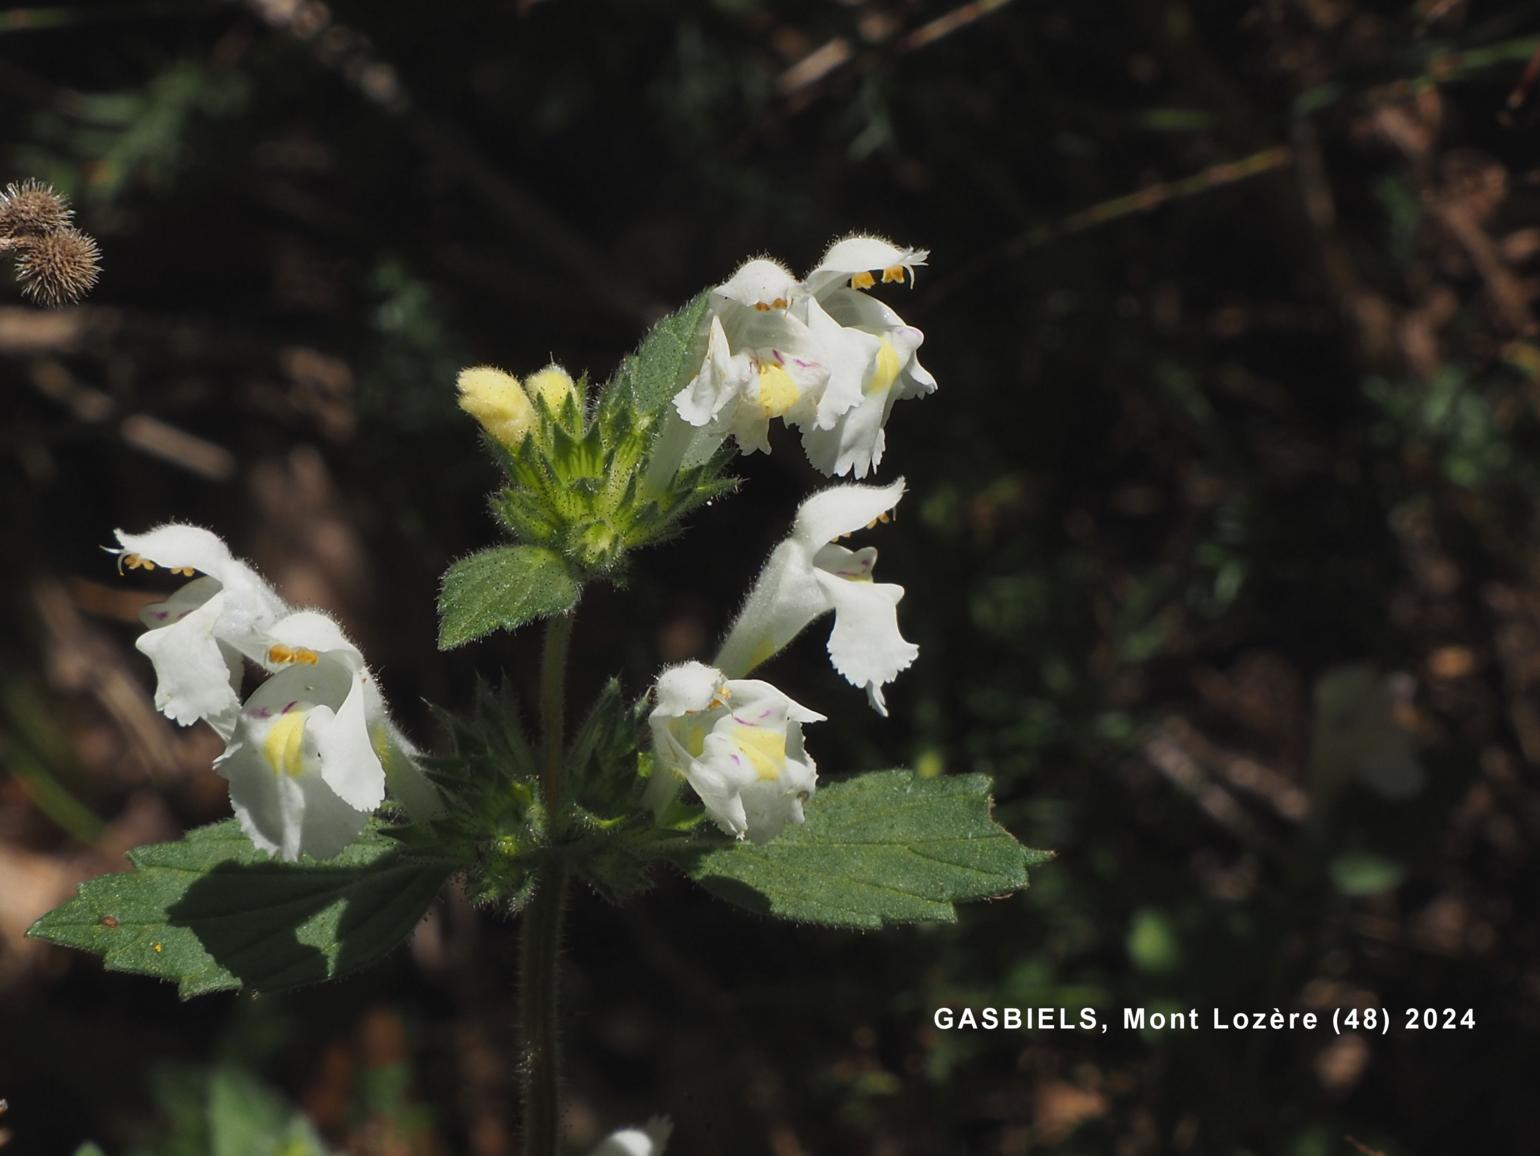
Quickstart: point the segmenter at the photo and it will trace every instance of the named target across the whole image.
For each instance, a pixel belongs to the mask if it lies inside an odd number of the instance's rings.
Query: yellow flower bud
[[[535,413],[528,397],[517,378],[499,369],[482,366],[462,370],[457,381],[460,408],[475,418],[493,439],[511,449],[517,448],[529,434],[535,422]]]
[[[575,383],[569,374],[560,366],[552,364],[532,375],[528,381],[528,390],[531,395],[543,399],[553,414],[559,414],[567,399],[575,394]]]

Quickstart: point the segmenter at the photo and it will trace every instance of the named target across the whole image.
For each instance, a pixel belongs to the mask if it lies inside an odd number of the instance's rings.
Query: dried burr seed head
[[[72,228],[64,228],[28,240],[20,249],[16,262],[16,274],[24,294],[34,301],[50,306],[71,304],[83,298],[96,284],[100,269],[100,250],[94,238]]]
[[[34,179],[28,179],[21,182],[9,184],[0,196],[0,236],[20,238],[46,235],[69,227],[73,214],[65,198],[45,183]]]

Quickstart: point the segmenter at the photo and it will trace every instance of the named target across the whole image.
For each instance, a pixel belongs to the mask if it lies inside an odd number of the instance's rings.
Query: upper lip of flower
[[[236,692],[242,656],[259,660],[266,646],[260,632],[289,609],[278,596],[248,565],[233,557],[225,543],[208,529],[170,522],[139,535],[116,531],[120,546],[108,549],[118,556],[120,568],[159,570],[192,578],[163,602],[147,606],[143,619],[148,628],[135,645],[153,661],[157,676],[156,706],[177,722],[187,726],[201,719],[227,737],[235,725],[241,702]]]
[[[805,282],[811,292],[821,299],[830,290],[850,282],[851,278],[860,278],[867,287],[875,280],[872,274],[877,273],[885,283],[907,279],[913,285],[915,267],[926,264],[929,254],[928,250],[901,247],[883,238],[867,235],[856,235],[833,243],[815,268],[809,272]]]

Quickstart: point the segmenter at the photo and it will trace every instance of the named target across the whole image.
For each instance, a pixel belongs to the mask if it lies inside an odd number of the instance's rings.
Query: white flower
[[[371,715],[384,720],[383,702],[358,653],[331,619],[317,612],[304,610],[274,624],[264,658],[267,665],[281,668],[257,688],[242,708],[225,752],[214,763],[215,769],[229,781],[232,804],[241,828],[259,849],[291,862],[306,854],[325,859],[337,855],[360,834],[370,813],[384,800],[385,772],[371,732]]]
[[[274,625],[267,636],[269,645],[259,660],[266,669],[275,673],[297,665],[315,665],[323,653],[341,656],[359,672],[369,740],[382,765],[391,794],[404,805],[412,818],[420,822],[443,815],[443,800],[417,763],[421,751],[394,725],[376,678],[366,665],[362,654],[333,619],[320,611],[307,610],[291,613]]]
[[[729,280],[712,290],[705,359],[695,377],[674,398],[675,409],[684,422],[720,437],[733,436],[742,452],[769,452],[769,423],[778,417],[793,425],[827,427],[859,400],[860,375],[877,344],[874,339],[836,324],[786,268],[767,258],[746,261]]]
[[[151,660],[157,676],[155,706],[184,727],[203,719],[228,739],[240,710],[239,687],[244,657],[259,659],[265,649],[265,630],[288,610],[282,600],[247,564],[234,558],[223,541],[210,531],[183,524],[166,524],[139,535],[116,531],[120,569],[164,569],[175,575],[203,574],[174,592],[167,601],[146,607],[140,617],[149,629],[136,640],[136,647]]]
[[[872,574],[877,554],[871,546],[854,552],[833,541],[887,517],[904,492],[903,479],[884,487],[849,484],[826,489],[805,500],[799,508],[791,535],[775,548],[715,660],[715,666],[733,676],[743,676],[788,644],[814,620],[832,609],[835,617],[827,648],[835,669],[855,686],[865,686],[874,709],[885,716],[887,712],[882,687],[913,662],[919,649],[901,636],[896,608],[904,593],[901,585],[873,583]]]
[[[627,1128],[616,1131],[600,1143],[589,1156],[662,1156],[666,1144],[672,1134],[672,1123],[666,1116],[656,1116],[651,1118],[643,1128]]]
[[[874,270],[880,270],[883,282],[913,282],[915,266],[924,264],[928,251],[900,248],[877,237],[853,237],[834,244],[806,280],[816,299],[813,306],[822,309],[844,332],[846,341],[865,339],[867,355],[859,370],[857,392],[832,421],[803,427],[803,448],[813,466],[828,475],[864,477],[879,465],[885,448],[884,426],[896,401],[931,393],[938,387],[934,377],[919,363],[915,353],[923,341],[923,332],[905,323],[893,309],[863,292],[875,283]]]
[[[666,669],[656,682],[656,705],[649,718],[653,741],[654,764],[647,800],[658,815],[668,806],[682,781],[688,781],[713,819],[727,833],[762,844],[776,837],[788,823],[803,822],[802,804],[816,790],[816,765],[804,750],[801,726],[825,718],[795,702],[771,685],[758,680],[728,680],[722,672],[696,661]]]

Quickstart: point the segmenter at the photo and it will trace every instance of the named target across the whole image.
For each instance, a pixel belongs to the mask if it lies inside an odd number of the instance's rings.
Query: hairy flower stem
[[[521,1069],[525,1156],[558,1156],[561,1128],[558,965],[567,883],[566,863],[557,855],[538,870],[533,898],[522,914],[519,1007],[522,1046]],[[546,628],[540,686],[542,793],[551,823],[561,802],[564,747],[564,709],[566,663],[574,617],[565,613],[551,620]]]
[[[542,792],[547,811],[553,820],[561,800],[561,777],[564,740],[564,711],[566,662],[573,625],[573,614],[567,613],[552,618],[546,628],[541,670],[540,697],[542,732]]]
[[[567,885],[566,864],[558,857],[542,870],[532,899],[522,916],[520,1008],[523,1046],[520,1066],[525,1156],[557,1156],[561,1143],[560,1050],[558,1023],[559,954]]]

